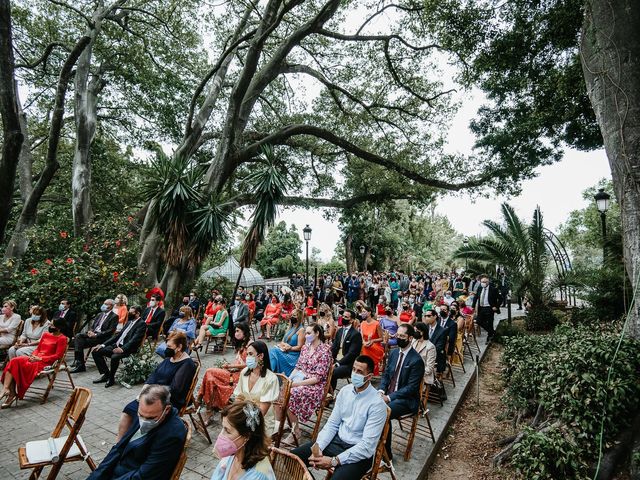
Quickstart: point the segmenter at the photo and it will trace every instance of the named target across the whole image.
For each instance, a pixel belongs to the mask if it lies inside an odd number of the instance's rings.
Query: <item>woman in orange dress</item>
[[[64,355],[68,340],[66,336],[60,333],[65,324],[64,319],[57,318],[49,328],[49,332],[43,333],[39,345],[31,355],[18,357],[11,359],[5,368],[2,378],[4,389],[0,399],[6,399],[1,408],[10,407],[12,403],[18,399],[23,399],[26,392],[37,376],[46,366],[50,366]]]
[[[240,376],[240,372],[246,365],[246,350],[251,341],[248,323],[242,322],[235,325],[234,340],[236,354],[234,363],[230,364],[225,364],[220,368],[210,368],[206,370],[197,397],[199,405],[205,405],[206,410],[205,421],[208,425],[210,419],[214,412],[222,409],[228,404]]]
[[[361,353],[372,358],[375,364],[374,375],[379,375],[380,364],[384,356],[384,348],[382,344],[383,338],[383,333],[379,322],[371,316],[371,308],[368,306],[364,306],[360,314],[361,321],[360,326],[360,330],[363,340],[363,345]]]
[[[271,340],[271,327],[276,325],[279,322],[282,309],[282,305],[280,304],[277,296],[273,295],[270,300],[270,303],[265,307],[263,319],[260,321],[261,335],[257,338],[261,339],[263,338],[265,329],[266,329],[266,336],[267,340]]]

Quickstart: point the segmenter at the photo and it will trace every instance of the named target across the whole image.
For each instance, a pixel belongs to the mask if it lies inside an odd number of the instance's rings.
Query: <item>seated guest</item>
[[[305,444],[291,451],[309,465],[321,469],[334,468],[333,480],[351,480],[360,479],[371,467],[376,448],[386,422],[387,408],[380,395],[370,383],[373,375],[374,360],[362,354],[354,361],[350,384],[341,389],[337,396],[334,408],[329,418],[317,437],[317,442],[321,452],[320,456],[312,455],[312,441]]]
[[[399,315],[399,319],[400,323],[409,323],[413,325],[416,320],[414,311],[412,307],[408,301],[406,301],[401,303],[401,312]]]
[[[230,314],[234,325],[243,322],[247,322],[249,318],[249,308],[247,304],[244,300],[244,296],[239,294],[235,295],[234,305],[231,307]]]
[[[187,338],[183,331],[174,331],[168,337],[165,350],[165,360],[159,364],[145,382],[146,385],[164,385],[168,386],[171,394],[170,399],[171,405],[179,411],[185,404],[197,366],[186,351],[187,345]],[[137,399],[131,402],[124,408],[118,429],[118,439],[122,438],[132,424],[133,418],[137,415],[139,404]]]
[[[287,414],[292,426],[292,433],[283,441],[292,446],[295,439],[301,439],[299,422],[306,422],[314,413],[322,401],[328,373],[332,361],[331,350],[330,346],[324,342],[324,330],[317,324],[313,324],[306,327],[305,342],[295,368],[288,377],[292,380],[291,391]],[[279,426],[279,422],[283,421],[283,412],[281,408],[276,410],[277,419],[276,430]]]
[[[246,367],[247,348],[251,343],[250,332],[248,323],[244,322],[236,325],[233,339],[236,353],[234,363],[230,364],[224,363],[221,368],[210,368],[206,370],[197,396],[199,404],[204,404],[206,408],[205,423],[208,425],[210,419],[215,411],[219,411],[227,405],[239,380],[240,375],[240,371]]]
[[[93,381],[94,384],[101,383],[105,383],[105,387],[108,388],[115,384],[115,375],[120,362],[124,358],[136,353],[139,349],[143,340],[147,326],[141,317],[141,307],[137,306],[129,308],[129,319],[121,332],[117,333],[93,350],[92,356],[101,375],[99,379]],[[110,357],[110,366],[108,367],[104,357]]]
[[[305,340],[303,323],[304,317],[304,313],[302,309],[296,309],[290,317],[290,327],[285,333],[282,341],[269,351],[271,370],[275,373],[282,373],[288,376],[293,370],[297,362]]]
[[[110,451],[94,472],[89,475],[88,480],[134,479],[169,480],[172,476],[184,447],[187,431],[175,408],[171,404],[169,387],[162,385],[145,385],[140,393],[138,409],[131,426]]]
[[[434,308],[424,314],[423,319],[424,323],[426,323],[428,327],[428,339],[436,348],[436,370],[439,374],[444,371],[446,366],[446,351],[445,353],[446,345],[446,331],[438,324],[438,316]]]
[[[380,295],[378,302],[376,305],[376,312],[378,317],[385,315],[386,309],[387,311],[388,303],[386,298],[384,295]]]
[[[124,294],[120,293],[115,297],[114,302],[113,311],[118,317],[118,323],[116,331],[121,331],[125,324],[128,318],[128,313],[129,309],[128,304],[128,299]]]
[[[194,342],[194,349],[202,350],[202,345],[206,337],[212,337],[221,335],[226,333],[228,329],[229,319],[229,315],[226,309],[226,300],[222,297],[217,297],[217,304],[218,308],[216,310],[215,316],[204,322],[200,330],[198,337]]]
[[[452,353],[452,364],[458,365],[462,365],[463,340],[465,329],[466,320],[460,311],[459,308],[458,302],[453,302],[450,307],[450,318],[456,325],[456,336],[454,349]],[[456,350],[460,355],[455,354]]]
[[[44,308],[36,305],[30,309],[31,315],[25,322],[22,334],[14,345],[8,350],[8,358],[11,359],[17,356],[29,356],[34,352],[38,345],[44,332],[46,332],[50,324],[47,318],[47,313]]]
[[[258,338],[263,338],[266,328],[266,336],[267,340],[271,340],[271,327],[276,325],[279,321],[282,310],[282,306],[279,302],[277,295],[272,295],[269,304],[265,307],[262,320],[260,322],[261,334]]]
[[[20,356],[9,361],[4,370],[2,378],[4,389],[0,399],[6,399],[1,408],[10,407],[12,403],[18,399],[23,399],[27,390],[39,373],[46,367],[63,357],[67,346],[68,338],[61,333],[61,327],[65,326],[64,319],[57,318],[49,328],[49,332],[43,333],[40,343],[30,356]]]
[[[157,293],[152,295],[151,296],[147,308],[143,311],[141,316],[144,322],[147,326],[147,335],[154,339],[157,339],[160,329],[165,318],[165,311],[161,305],[163,305],[162,296]]]
[[[258,406],[250,401],[237,401],[222,410],[222,429],[215,442],[214,454],[221,459],[212,475],[211,480],[277,480],[269,459],[269,437],[265,427],[265,420]]]
[[[202,312],[202,303],[196,295],[195,291],[191,291],[189,295],[189,301],[188,305],[192,310],[194,317],[198,321]]]
[[[194,340],[196,336],[196,321],[193,315],[192,309],[188,306],[182,305],[179,310],[178,317],[173,322],[167,333],[169,335],[175,331],[181,331],[185,333],[187,340],[187,347],[184,351],[188,353],[189,351],[189,346]],[[156,349],[156,353],[162,357],[165,358],[164,352],[167,346],[167,341],[160,343]]]
[[[396,334],[400,323],[398,317],[395,316],[392,308],[387,306],[384,311],[382,316],[379,317],[380,326],[384,332],[388,332],[388,346],[397,346]]]
[[[408,414],[417,413],[420,403],[420,384],[424,375],[425,365],[421,357],[411,345],[411,341],[414,337],[415,331],[411,324],[406,323],[399,326],[397,335],[398,347],[389,354],[389,360],[382,378],[379,390],[380,394],[391,410],[391,419],[395,419]],[[391,444],[392,427],[390,422],[389,431],[386,440],[386,449],[390,460],[392,459]]]
[[[274,413],[271,407],[272,403],[278,399],[280,390],[278,378],[270,369],[269,353],[267,345],[261,341],[256,341],[247,347],[246,367],[242,370],[237,384],[234,390],[233,395],[238,399],[250,400],[258,404],[261,411],[265,419],[266,431],[268,436],[274,432]]]
[[[114,300],[110,299],[106,299],[101,307],[101,313],[97,314],[93,320],[90,329],[85,333],[80,333],[75,337],[74,344],[74,363],[70,373],[86,372],[84,350],[86,348],[91,348],[101,344],[113,336],[116,332],[119,320],[119,316],[114,310]]]
[[[362,354],[368,356],[374,360],[376,366],[374,371],[374,375],[379,375],[379,367],[384,356],[384,347],[382,346],[383,336],[382,330],[378,321],[372,316],[370,307],[364,306],[361,310],[360,317],[361,321],[360,326],[360,330],[363,341]]]
[[[457,335],[457,323],[453,320],[451,318],[448,305],[442,305],[440,308],[440,315],[439,324],[445,331],[447,340],[446,343],[446,351],[447,359],[450,363],[455,350]]]
[[[4,300],[2,308],[2,313],[0,316],[0,351],[6,351],[15,343],[16,339],[17,330],[21,322],[21,316],[15,312],[17,305],[15,301],[11,300]]]
[[[58,308],[58,312],[55,313],[52,320],[59,318],[64,320],[64,324],[62,328],[62,333],[70,339],[73,337],[77,320],[77,315],[75,311],[71,309],[71,305],[68,299],[61,300]]]
[[[338,379],[350,378],[353,366],[353,363],[360,354],[362,347],[362,337],[359,331],[350,325],[355,316],[354,312],[350,310],[344,310],[341,321],[343,327],[338,330],[332,345],[332,356],[334,360],[334,369],[331,381],[332,390],[335,390]]]
[[[424,378],[425,383],[430,385],[433,384],[435,379],[436,363],[437,354],[435,345],[429,341],[429,326],[423,322],[418,322],[415,327],[415,334],[412,346],[421,357],[425,365]]]
[[[335,336],[337,330],[335,321],[330,307],[326,303],[322,303],[318,310],[318,324],[323,328],[325,340],[330,344]]]

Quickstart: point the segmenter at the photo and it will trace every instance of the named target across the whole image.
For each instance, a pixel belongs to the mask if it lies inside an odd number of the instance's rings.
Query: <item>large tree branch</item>
[[[260,148],[266,144],[280,145],[285,144],[292,137],[307,135],[321,139],[337,146],[363,160],[382,166],[389,170],[394,171],[406,178],[424,186],[445,190],[456,191],[481,186],[496,178],[500,172],[495,170],[488,170],[473,179],[458,183],[453,183],[442,180],[427,177],[392,160],[366,150],[324,128],[303,124],[293,124],[285,127],[279,131],[273,133],[239,151],[234,158],[237,166],[250,158],[259,154]]]
[[[69,51],[69,47],[63,43],[59,42],[53,42],[48,44],[43,53],[39,58],[30,63],[19,63],[15,65],[15,68],[22,68],[33,69],[42,63],[47,61],[52,52],[53,52],[54,48],[59,47]]]

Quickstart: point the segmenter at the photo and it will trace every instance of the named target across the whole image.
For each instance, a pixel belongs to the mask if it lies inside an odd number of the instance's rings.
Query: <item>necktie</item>
[[[481,306],[484,306],[488,303],[487,299],[488,291],[488,287],[484,287],[483,290],[482,295],[482,299]]]
[[[108,313],[103,313],[102,316],[97,325],[94,329],[94,331],[101,331],[101,328],[106,318],[107,314]]]
[[[342,336],[341,338],[339,351],[337,356],[337,360],[341,360],[343,358],[344,354],[344,353],[343,349],[346,336],[347,336],[348,330],[344,329],[343,328]]]
[[[387,394],[391,394],[391,393],[395,392],[399,375],[401,368],[403,360],[404,354],[404,352],[400,352],[399,359],[395,370],[388,388]]]
[[[149,324],[153,316],[155,309],[152,308],[149,313],[147,319],[145,321],[146,324]]]

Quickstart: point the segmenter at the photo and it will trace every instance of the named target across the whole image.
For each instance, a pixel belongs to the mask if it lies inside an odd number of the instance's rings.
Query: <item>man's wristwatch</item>
[[[337,456],[331,458],[331,467],[335,468],[339,465],[339,461]]]

